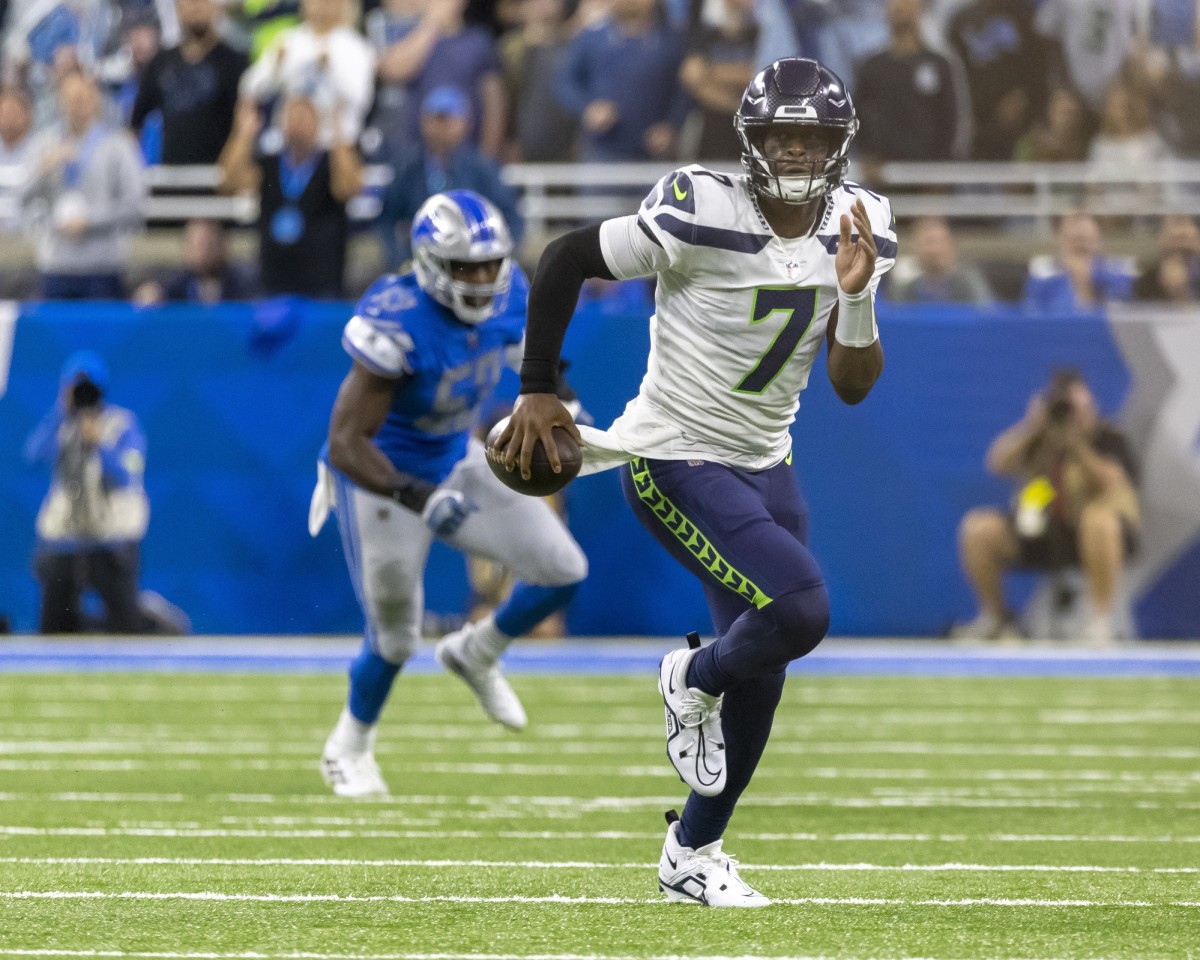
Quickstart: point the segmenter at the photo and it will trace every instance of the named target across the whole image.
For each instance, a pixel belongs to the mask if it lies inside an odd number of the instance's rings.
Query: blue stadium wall
[[[1200,316],[1077,316],[1030,319],[1010,311],[885,307],[880,318],[887,355],[885,375],[867,402],[850,409],[835,399],[819,360],[794,427],[796,468],[811,509],[812,548],[826,572],[833,601],[833,633],[847,635],[937,635],[973,611],[955,556],[956,524],[969,506],[1007,501],[1009,487],[982,472],[983,453],[994,435],[1021,416],[1028,399],[1056,365],[1078,366],[1092,382],[1104,411],[1125,423],[1147,464],[1147,551],[1134,583],[1138,626],[1143,636],[1200,636]],[[24,439],[54,399],[58,370],[68,353],[85,346],[103,353],[113,369],[112,401],[138,411],[149,439],[147,485],[153,507],[142,581],[185,608],[200,633],[341,633],[362,629],[333,523],[312,540],[304,527],[316,459],[336,391],[349,362],[338,343],[349,305],[284,303],[139,309],[124,305],[13,305],[0,321],[0,386],[9,374],[0,407],[0,609],[20,632],[36,626],[37,590],[30,571],[34,518],[49,477],[19,459]],[[578,635],[675,634],[711,628],[699,589],[638,526],[624,505],[615,471],[581,479],[567,489],[570,523],[591,561],[591,574],[569,611],[569,630]],[[567,338],[572,380],[600,425],[610,423],[638,388],[648,346],[647,308],[635,286],[582,308]],[[467,600],[462,560],[438,547],[427,577],[428,608],[445,613],[461,612]]]

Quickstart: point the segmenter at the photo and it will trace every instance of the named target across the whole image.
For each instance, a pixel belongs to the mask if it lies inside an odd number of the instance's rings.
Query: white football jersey
[[[695,165],[679,169],[656,184],[636,215],[604,221],[600,229],[601,250],[610,269],[619,280],[658,274],[648,367],[639,392],[608,431],[586,430],[585,473],[603,469],[635,456],[663,459],[705,459],[753,470],[766,469],[782,460],[790,450],[789,431],[838,295],[835,261],[841,218],[860,197],[867,210],[879,255],[870,288],[873,299],[880,279],[894,264],[897,246],[889,201],[851,182],[832,191],[808,236],[784,240],[773,233],[759,210],[747,178],[726,176]]]

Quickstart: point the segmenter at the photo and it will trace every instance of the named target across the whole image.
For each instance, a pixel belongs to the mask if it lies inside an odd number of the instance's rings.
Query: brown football
[[[577,476],[582,464],[581,449],[568,432],[561,428],[555,428],[552,432],[562,466],[561,473],[554,473],[547,458],[543,444],[539,441],[534,448],[529,480],[523,479],[518,466],[510,472],[505,468],[502,453],[496,449],[495,443],[509,423],[509,417],[504,417],[489,432],[486,442],[486,454],[488,463],[493,473],[510,489],[529,496],[543,497],[558,492]]]

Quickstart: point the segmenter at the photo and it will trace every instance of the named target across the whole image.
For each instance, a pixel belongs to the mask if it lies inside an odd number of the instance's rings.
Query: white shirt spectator
[[[281,33],[242,77],[241,96],[263,102],[276,97],[298,95],[311,99],[321,115],[320,143],[327,148],[333,141],[333,115],[336,107],[341,109],[342,138],[352,143],[357,140],[370,107],[374,91],[375,53],[366,40],[351,27],[341,26],[320,34],[306,22]]]

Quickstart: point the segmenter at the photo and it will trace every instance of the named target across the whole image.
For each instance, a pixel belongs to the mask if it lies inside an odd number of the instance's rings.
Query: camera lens
[[[98,406],[102,396],[100,388],[90,381],[81,379],[72,389],[72,404],[75,409],[84,409]]]

